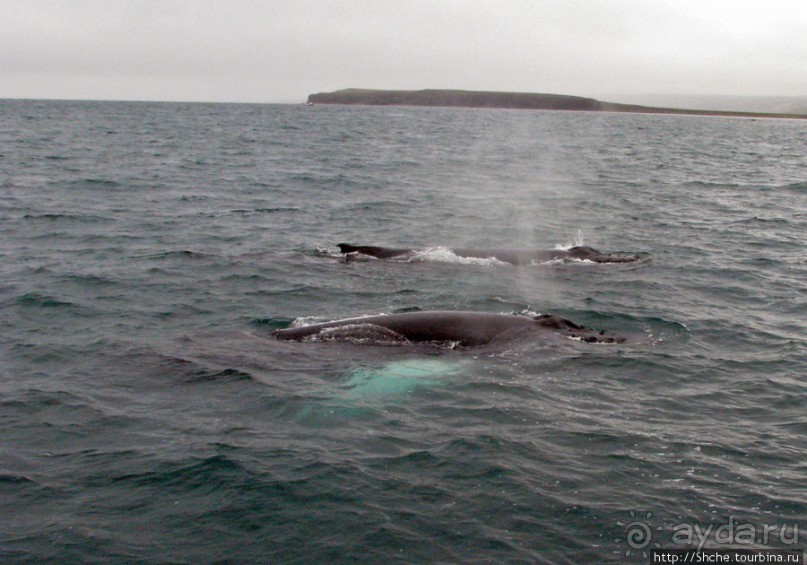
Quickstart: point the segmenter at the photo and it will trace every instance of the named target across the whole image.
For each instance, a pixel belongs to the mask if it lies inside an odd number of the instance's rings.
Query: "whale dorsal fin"
[[[351,244],[345,243],[340,243],[337,245],[342,253],[349,253],[353,252],[358,251],[358,247]]]

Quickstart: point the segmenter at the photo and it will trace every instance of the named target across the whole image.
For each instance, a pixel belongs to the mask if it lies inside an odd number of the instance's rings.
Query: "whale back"
[[[404,249],[388,248],[377,246],[357,246],[345,243],[338,244],[340,252],[345,254],[352,253],[359,253],[381,259],[391,258],[403,255],[411,252],[411,249]]]
[[[518,249],[486,249],[460,248],[452,249],[453,253],[459,257],[485,259],[496,259],[500,261],[517,265],[527,265],[557,260],[570,259],[584,260],[596,263],[627,263],[647,260],[649,254],[620,252],[614,253],[604,253],[588,246],[577,246],[567,249],[538,250]],[[408,248],[390,248],[378,246],[358,246],[346,243],[337,244],[341,253],[345,254],[358,253],[380,259],[388,259],[413,254],[418,249]]]
[[[547,314],[532,316],[475,312],[451,311],[426,311],[343,319],[296,328],[274,331],[273,335],[279,339],[300,340],[321,335],[329,339],[342,339],[357,335],[368,336],[375,335],[383,341],[438,342],[451,342],[464,347],[484,345],[504,334],[512,335],[515,330],[545,329],[561,335],[592,343],[621,343],[625,339],[588,328],[561,317]],[[369,331],[375,328],[382,331]]]
[[[505,331],[520,327],[529,327],[534,325],[534,320],[524,316],[473,312],[432,311],[428,312],[415,312],[344,319],[306,326],[274,331],[274,336],[281,339],[301,340],[309,337],[343,328],[354,328],[358,332],[365,332],[368,326],[375,326],[394,332],[386,335],[398,335],[412,342],[454,342],[461,346],[476,346],[486,344]]]

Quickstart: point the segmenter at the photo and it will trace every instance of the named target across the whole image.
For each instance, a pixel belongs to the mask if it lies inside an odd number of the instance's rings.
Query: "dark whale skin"
[[[586,260],[596,263],[627,263],[641,260],[641,255],[629,253],[625,254],[604,253],[588,246],[577,246],[564,250],[529,250],[507,249],[451,249],[457,256],[469,258],[494,258],[500,261],[517,265],[528,265],[534,262],[544,262],[554,260],[571,259]],[[376,246],[358,246],[346,243],[337,244],[343,254],[358,253],[380,259],[388,259],[406,256],[419,250],[414,248],[391,248]]]
[[[533,316],[463,311],[423,311],[343,319],[300,327],[273,331],[273,336],[278,339],[293,340],[302,340],[332,329],[341,328],[376,326],[390,330],[412,342],[455,342],[462,347],[472,347],[486,344],[508,332],[520,330],[547,330],[568,337],[591,343],[624,343],[624,338],[587,328],[562,317],[546,314]]]

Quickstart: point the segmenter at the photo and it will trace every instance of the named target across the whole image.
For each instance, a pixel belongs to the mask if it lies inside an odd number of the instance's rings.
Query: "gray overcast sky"
[[[807,96],[807,0],[215,0],[0,0],[0,98],[53,98],[275,102],[302,102],[309,93],[352,87],[400,89],[441,88],[559,93],[613,99],[620,94],[682,94]]]

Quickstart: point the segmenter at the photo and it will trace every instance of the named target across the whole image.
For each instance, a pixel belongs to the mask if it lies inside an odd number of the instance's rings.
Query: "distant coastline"
[[[807,119],[807,114],[774,113],[686,109],[658,107],[607,102],[583,97],[553,94],[429,89],[412,91],[394,90],[378,90],[350,88],[336,91],[312,94],[307,99],[308,104],[372,105],[389,106],[452,107],[474,108],[608,112],[688,115],[760,118]]]

